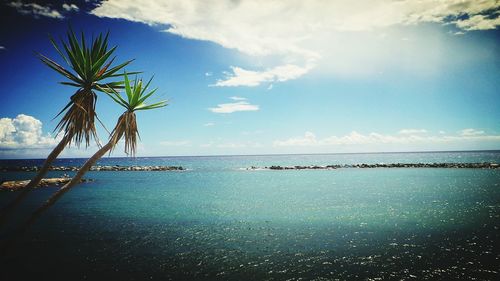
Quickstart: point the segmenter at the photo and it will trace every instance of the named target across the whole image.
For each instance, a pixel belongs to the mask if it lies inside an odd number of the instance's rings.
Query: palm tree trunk
[[[42,167],[38,172],[37,175],[23,188],[28,189],[33,188],[37,186],[41,181],[48,171],[52,163],[64,149],[72,138],[72,136],[65,136],[53,150],[49,155],[45,161]]]
[[[111,140],[106,145],[101,148],[90,158],[86,162],[78,171],[71,181],[66,184],[56,192],[41,206],[34,212],[32,214],[28,220],[14,232],[12,239],[5,244],[0,251],[0,254],[4,254],[14,245],[16,240],[20,239],[29,227],[48,209],[57,202],[58,199],[73,187],[80,182],[83,176],[95,163],[98,160],[114,147],[116,143]]]
[[[83,176],[95,163],[98,160],[114,147],[114,143],[110,141],[104,146],[100,149],[90,158],[86,162],[78,171],[71,181],[67,183],[50,197],[44,204],[35,211],[24,225],[23,228],[27,228],[46,210],[51,206],[55,204],[59,198],[77,184],[80,183]]]
[[[52,163],[64,149],[72,138],[73,136],[67,135],[57,145],[48,156],[43,165],[36,175],[26,186],[22,187],[20,192],[14,200],[0,211],[0,227],[4,224],[7,218],[10,214],[24,199],[28,195],[30,191],[38,185],[46,174],[51,166]]]

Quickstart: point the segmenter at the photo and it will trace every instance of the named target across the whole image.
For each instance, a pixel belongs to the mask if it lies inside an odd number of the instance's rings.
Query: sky
[[[139,2],[130,0],[86,1],[7,1],[0,2],[0,69],[2,78],[0,117],[0,158],[44,158],[61,138],[53,131],[59,119],[54,118],[74,92],[74,88],[59,84],[64,78],[41,63],[34,53],[38,52],[65,64],[49,41],[49,36],[64,39],[69,26],[90,38],[105,31],[110,31],[110,44],[116,45],[116,62],[135,58],[126,71],[143,71],[141,77],[148,78],[154,75],[153,86],[159,89],[152,101],[166,99],[170,102],[165,108],[137,113],[141,141],[136,156],[222,155],[470,150],[499,150],[500,143],[500,0],[445,0],[271,1],[247,0],[235,1],[143,0]],[[105,95],[98,95],[97,114],[108,129],[112,129],[123,110]],[[63,152],[62,157],[85,157],[93,154],[98,147],[94,144],[89,147],[70,147]],[[109,135],[98,125],[100,139],[104,143]],[[121,144],[111,156],[125,156]]]

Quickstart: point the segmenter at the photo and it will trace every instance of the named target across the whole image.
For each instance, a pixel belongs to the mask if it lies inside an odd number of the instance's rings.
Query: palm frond
[[[156,89],[152,90],[146,94],[145,93],[152,80],[152,77],[144,87],[142,81],[142,80],[136,78],[133,82],[129,80],[127,73],[125,71],[124,76],[126,99],[118,92],[113,88],[107,87],[101,87],[100,90],[105,93],[121,106],[123,106],[126,110],[120,117],[117,124],[112,132],[111,141],[114,147],[123,136],[125,139],[125,153],[134,156],[136,152],[137,142],[137,138],[140,137],[138,132],[135,113],[133,112],[140,110],[148,110],[163,107],[167,105],[167,101],[162,101],[148,105],[143,102],[155,93]]]
[[[123,81],[103,81],[109,78],[119,77],[116,73],[132,62],[134,60],[129,60],[113,66],[115,59],[113,55],[118,47],[114,46],[108,49],[108,44],[109,32],[104,35],[102,33],[88,41],[83,32],[78,37],[70,25],[65,42],[62,38],[59,46],[52,37],[48,38],[57,52],[70,68],[64,68],[55,61],[42,54],[37,54],[39,58],[43,63],[63,76],[69,81],[59,82],[64,85],[72,86],[78,88],[64,108],[55,117],[62,116],[62,118],[56,127],[57,131],[73,136],[72,139],[78,146],[81,142],[85,142],[88,146],[91,138],[97,139],[96,129],[94,124],[96,115],[95,110],[95,105],[97,98],[94,90],[102,91],[102,88],[111,88],[117,90],[123,88]]]
[[[135,60],[129,60],[119,65],[114,67],[107,71],[102,75],[101,75],[99,80],[105,79],[108,78],[113,77],[114,74],[122,69],[130,63],[134,61]],[[117,75],[120,76],[122,75]]]
[[[52,60],[41,54],[37,54],[42,62],[57,72],[69,79],[77,83],[82,83],[83,81],[74,75],[63,67]]]
[[[128,77],[128,75],[125,71],[124,75],[125,85],[125,91],[127,98],[126,103],[129,111],[142,110],[152,109],[162,107],[167,105],[167,101],[161,101],[156,103],[152,106],[145,105],[145,101],[155,93],[157,89],[154,89],[146,94],[145,94],[152,80],[152,77],[143,87],[142,79],[138,79],[136,78],[132,84]],[[121,97],[118,92],[114,91],[114,95],[117,95]]]

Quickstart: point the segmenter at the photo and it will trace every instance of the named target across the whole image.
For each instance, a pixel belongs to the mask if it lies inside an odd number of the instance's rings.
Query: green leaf
[[[104,55],[97,60],[94,64],[92,68],[92,72],[98,74],[96,73],[100,73],[98,71],[111,55],[115,50],[117,47],[115,46]],[[109,68],[109,65],[108,66]]]
[[[83,53],[76,38],[76,36],[72,29],[70,27],[70,31],[68,33],[68,37],[71,49],[71,53],[74,55],[80,66],[83,73],[85,70],[85,60],[83,56]]]
[[[141,98],[139,99],[137,103],[140,104],[141,104],[148,98],[156,92],[157,88],[153,89],[152,91]],[[147,88],[146,86],[145,89]]]
[[[138,101],[141,95],[142,91],[142,80],[140,79],[138,83],[137,81],[137,77],[135,83],[134,88],[134,92],[132,98],[132,103],[131,101],[132,106],[135,106],[139,104]]]
[[[72,86],[81,88],[79,87],[83,86],[80,84],[68,82],[59,82],[60,84]]]
[[[158,108],[164,107],[168,105],[167,102],[168,101],[159,101],[161,102],[153,103],[155,104],[141,106],[134,109],[135,111],[138,110],[148,110]]]
[[[73,103],[73,102],[71,99],[67,104],[54,118],[54,119],[56,118],[69,108]]]
[[[84,74],[80,65],[76,58],[74,53],[70,50],[66,43],[62,42],[64,48],[71,62],[71,64],[76,73],[81,77],[84,78]]]
[[[110,97],[116,102],[120,105],[127,109],[128,109],[128,106],[126,102],[122,99],[120,95],[115,95],[111,93],[109,93],[105,91],[102,91]]]
[[[154,77],[154,74],[149,80],[145,86],[144,89],[144,91],[148,88],[150,84]]]
[[[52,44],[61,57],[62,57],[69,66],[71,66],[71,65],[68,59],[61,51],[57,45],[54,39],[49,35],[49,39]]]
[[[104,54],[108,47],[108,43],[109,31],[107,31],[106,35],[100,46],[99,55],[99,56],[103,56],[101,55]]]
[[[41,54],[38,54],[40,60],[48,66],[64,76],[73,81],[77,83],[82,83],[83,81],[74,76],[74,75],[55,62]]]
[[[101,79],[105,79],[110,77],[110,75],[114,75],[113,74],[121,69],[133,61],[135,60],[129,60],[119,65],[114,67],[106,72],[101,76]]]
[[[115,74],[107,76],[107,78],[115,77],[119,77],[124,76],[124,73],[119,73]],[[127,72],[128,75],[140,74],[144,72]]]
[[[83,32],[81,32],[81,48],[85,54],[86,46],[85,41],[85,37]]]
[[[131,101],[132,97],[132,93],[130,85],[130,80],[129,82],[128,76],[125,71],[124,82],[125,80],[125,91],[129,102]]]

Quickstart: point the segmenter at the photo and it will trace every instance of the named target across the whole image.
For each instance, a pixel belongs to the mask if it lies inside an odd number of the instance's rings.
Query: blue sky
[[[117,60],[135,59],[127,71],[143,70],[145,78],[155,74],[154,86],[159,88],[156,99],[169,99],[169,106],[158,110],[138,113],[141,142],[138,149],[139,156],[359,152],[500,149],[500,30],[500,4],[496,1],[426,0],[422,1],[338,1],[227,1],[146,1],[112,0],[108,1],[4,1],[0,10],[0,68],[2,72],[2,86],[0,116],[0,158],[44,157],[57,142],[52,132],[58,120],[53,120],[74,90],[57,83],[65,80],[41,63],[34,54],[34,50],[63,63],[49,42],[48,35],[63,38],[69,24],[88,35],[109,31],[111,44],[118,45]],[[108,128],[112,128],[122,110],[105,95],[98,98],[98,114]],[[97,147],[92,146],[87,149],[70,148],[64,152],[63,157],[90,156]],[[106,131],[99,129],[101,139],[106,140]],[[118,147],[112,155],[124,155]]]

